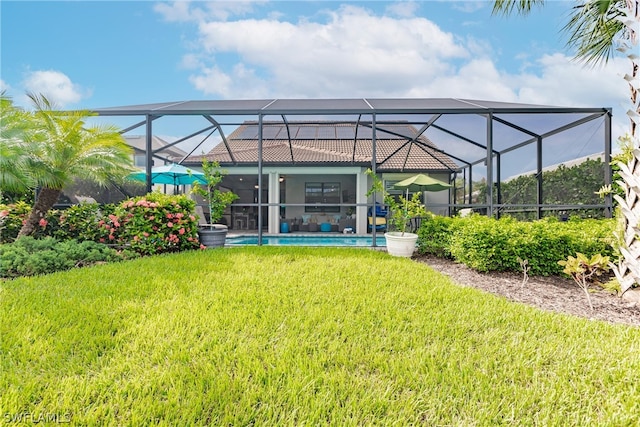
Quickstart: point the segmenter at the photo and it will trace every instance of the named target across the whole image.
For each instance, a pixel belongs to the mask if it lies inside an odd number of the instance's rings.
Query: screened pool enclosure
[[[450,186],[446,202],[439,201],[440,212],[449,215],[468,209],[492,216],[521,214],[531,219],[550,215],[564,217],[578,211],[594,212],[594,216],[611,217],[612,197],[586,197],[604,185],[611,184],[611,108],[572,108],[450,98],[446,99],[284,99],[185,101],[93,109],[97,115],[126,117],[133,122],[122,133],[142,132],[147,136],[146,155],[147,188],[151,189],[150,172],[153,159],[194,165],[193,160],[203,152],[197,147],[181,159],[171,158],[160,150],[153,150],[151,142],[156,124],[162,121],[167,125],[188,122],[194,129],[165,148],[196,139],[202,143],[217,139],[216,151],[221,165],[233,175],[250,177],[256,195],[242,208],[256,208],[256,229],[261,233],[269,215],[274,216],[287,204],[276,195],[278,185],[293,168],[325,168],[327,174],[340,173],[338,166],[349,167],[349,174],[369,168],[378,173],[390,175],[421,171],[414,159],[425,159],[425,172],[434,172],[426,163],[435,159],[445,166]],[[299,149],[302,139],[311,151],[315,140],[331,153],[332,144],[339,144],[342,154],[351,141],[351,156],[337,165],[326,159],[309,158]],[[338,198],[326,206],[365,211],[373,204],[361,194],[368,184],[355,179],[353,199]],[[572,180],[557,177],[559,173],[581,165],[586,161],[593,167],[586,172],[592,182],[586,193],[576,187],[587,180],[577,172]],[[241,126],[252,125],[253,131],[246,131],[243,145],[231,141],[229,136]],[[340,126],[341,134],[307,130],[320,123]],[[268,155],[275,140],[286,155],[278,157]],[[380,141],[393,141],[395,148],[383,147]],[[554,188],[562,180],[565,185],[561,191]],[[245,153],[252,148],[256,155],[250,158]],[[370,143],[364,151],[362,143],[365,139]]]

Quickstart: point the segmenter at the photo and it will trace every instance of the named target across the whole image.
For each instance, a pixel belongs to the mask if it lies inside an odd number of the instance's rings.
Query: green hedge
[[[435,255],[439,257],[450,258],[452,257],[450,249],[451,244],[450,239],[456,224],[460,222],[455,218],[434,215],[423,219],[420,227],[418,231],[419,238],[418,243],[418,252],[422,254],[428,254]]]
[[[613,256],[612,242],[615,220],[573,220],[566,222],[561,222],[551,218],[532,222],[520,222],[511,218],[495,219],[478,215],[473,215],[465,218],[450,218],[434,217],[423,222],[419,231],[419,253],[450,257],[478,271],[521,271],[519,259],[528,261],[531,275],[556,275],[562,273],[562,267],[556,263],[579,251],[589,256],[599,253],[605,256]]]

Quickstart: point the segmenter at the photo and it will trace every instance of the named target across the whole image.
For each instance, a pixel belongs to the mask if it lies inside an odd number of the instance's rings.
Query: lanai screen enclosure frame
[[[603,208],[607,217],[611,217],[612,201],[610,196],[605,197],[603,205],[583,205],[575,206],[542,204],[543,141],[598,119],[604,120],[603,143],[603,159],[605,167],[604,185],[611,185],[611,108],[574,108],[448,98],[409,98],[381,99],[359,98],[355,99],[274,99],[252,100],[210,100],[173,102],[93,109],[98,116],[119,116],[142,117],[142,120],[122,130],[124,134],[144,125],[146,132],[146,153],[147,191],[151,190],[152,157],[164,158],[152,149],[153,121],[168,116],[201,116],[208,122],[207,126],[168,145],[172,146],[206,133],[203,142],[217,131],[231,158],[235,163],[233,151],[227,142],[225,128],[242,124],[248,118],[258,123],[258,161],[257,165],[258,193],[258,213],[262,206],[270,206],[262,200],[263,157],[262,152],[263,130],[265,119],[282,121],[288,127],[289,121],[314,123],[337,117],[336,123],[356,122],[356,139],[358,127],[370,128],[372,140],[372,159],[370,167],[374,172],[386,160],[376,157],[376,132],[389,132],[384,125],[404,121],[418,128],[418,136],[394,135],[406,139],[406,144],[421,145],[417,138],[430,129],[435,129],[470,148],[469,152],[461,152],[438,140],[434,141],[440,150],[459,164],[459,169],[450,171],[455,175],[461,174],[468,189],[464,206],[450,200],[450,208],[468,207],[485,209],[488,216],[498,215],[503,206],[500,193],[500,185],[503,166],[500,159],[506,154],[527,147],[535,147],[537,186],[537,204],[525,206],[537,209],[537,215],[541,218],[543,208]],[[472,204],[472,168],[477,165],[486,166],[487,199],[485,204]],[[484,120],[483,135],[471,137],[463,131],[471,118]],[[510,135],[506,140],[496,141],[496,127],[509,130]],[[259,244],[262,236],[262,214],[258,218]],[[246,119],[238,121],[238,116]]]

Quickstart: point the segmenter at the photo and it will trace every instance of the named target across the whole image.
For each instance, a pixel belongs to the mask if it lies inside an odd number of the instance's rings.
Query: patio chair
[[[386,231],[387,227],[387,223],[386,216],[389,212],[387,210],[382,208],[382,206],[378,203],[376,203],[375,208],[375,223],[374,219],[372,208],[368,208],[368,231],[372,231],[374,223],[376,231]]]

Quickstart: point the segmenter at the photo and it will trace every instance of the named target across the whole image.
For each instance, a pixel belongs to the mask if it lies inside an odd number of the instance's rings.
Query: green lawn
[[[73,424],[132,425],[154,424],[175,425],[410,425],[636,425],[640,411],[640,328],[617,326],[541,311],[456,285],[424,265],[371,250],[255,247],[191,252],[149,258],[0,283],[1,332],[0,415],[6,421],[17,414],[66,416]]]

